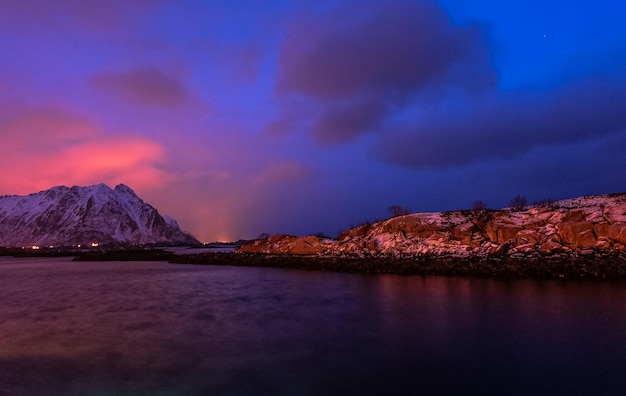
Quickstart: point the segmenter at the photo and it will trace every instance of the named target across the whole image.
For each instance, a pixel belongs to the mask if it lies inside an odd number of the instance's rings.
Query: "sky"
[[[418,212],[469,209],[477,200],[494,209],[508,206],[515,195],[523,195],[529,202],[626,191],[626,1],[489,0],[232,0],[226,1],[176,0],[0,0],[0,194],[28,194],[59,185],[125,184],[162,213],[176,218],[181,226],[202,241],[225,241],[257,237],[262,233],[303,235],[323,233],[332,237],[352,226],[390,216],[389,207],[396,204]]]

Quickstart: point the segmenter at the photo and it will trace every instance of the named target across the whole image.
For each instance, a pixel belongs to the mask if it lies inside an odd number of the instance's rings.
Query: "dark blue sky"
[[[478,199],[495,208],[506,206],[519,193],[530,201],[626,191],[626,26],[626,3],[619,1],[463,1],[459,0],[385,1],[272,1],[235,0],[224,2],[154,0],[150,1],[0,0],[0,49],[0,138],[2,142],[0,194],[25,194],[58,185],[128,184],[141,196],[204,241],[255,237],[263,232],[302,234],[321,232],[333,235],[349,226],[387,216],[389,205],[404,205],[417,212],[468,208]]]

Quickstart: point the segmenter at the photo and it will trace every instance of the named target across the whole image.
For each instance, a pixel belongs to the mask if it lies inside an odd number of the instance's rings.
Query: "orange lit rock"
[[[617,223],[607,226],[607,236],[610,240],[626,245],[626,223]]]
[[[460,241],[464,245],[469,245],[472,239],[472,231],[474,227],[473,223],[469,222],[469,223],[460,224],[454,227],[452,231],[452,235],[453,239]]]
[[[586,249],[593,247],[596,243],[597,239],[594,233],[594,227],[593,223],[584,221],[569,221],[558,224],[557,228],[563,242],[574,247]]]

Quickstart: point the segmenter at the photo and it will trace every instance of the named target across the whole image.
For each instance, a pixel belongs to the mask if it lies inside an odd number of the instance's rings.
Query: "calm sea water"
[[[149,262],[74,263],[66,259],[0,259],[0,395],[74,394],[79,395],[197,395],[288,395],[403,394],[410,395],[473,394],[524,395],[552,394],[617,395],[626,392],[626,283],[471,279],[463,278],[375,276],[253,268],[175,265]]]

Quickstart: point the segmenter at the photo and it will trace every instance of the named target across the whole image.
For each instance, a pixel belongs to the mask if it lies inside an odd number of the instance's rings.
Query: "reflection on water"
[[[618,394],[626,387],[626,284],[608,283],[471,279],[463,278],[375,276],[251,268],[174,265],[150,262],[73,263],[67,259],[0,259],[0,395],[61,394],[176,394],[281,395],[357,394]]]

